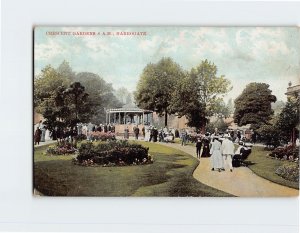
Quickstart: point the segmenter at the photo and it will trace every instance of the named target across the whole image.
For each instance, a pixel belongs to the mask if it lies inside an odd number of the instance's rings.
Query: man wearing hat
[[[225,138],[222,143],[221,150],[223,158],[223,160],[224,168],[229,167],[229,168],[232,173],[232,158],[234,154],[234,145],[232,141],[230,140],[228,135],[225,135]]]

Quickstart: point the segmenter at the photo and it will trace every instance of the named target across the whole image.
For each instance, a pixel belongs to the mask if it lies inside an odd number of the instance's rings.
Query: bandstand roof
[[[106,109],[107,114],[108,113],[143,113],[148,114],[146,113],[150,113],[154,112],[150,110],[141,109],[136,106],[132,104],[126,104],[128,105],[124,105],[122,108],[118,108]]]

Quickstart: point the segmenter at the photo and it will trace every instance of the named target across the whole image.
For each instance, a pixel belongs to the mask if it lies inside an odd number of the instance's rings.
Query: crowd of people
[[[59,141],[66,140],[72,142],[76,136],[84,135],[89,141],[91,137],[92,132],[115,132],[115,126],[111,124],[98,124],[98,125],[90,123],[78,123],[76,126],[72,127],[59,127],[57,126],[52,129],[47,128],[43,121],[40,121],[39,123],[34,126],[34,144],[38,146],[40,142],[44,142],[50,140],[55,140]]]
[[[251,148],[252,144],[248,144],[240,140],[238,144],[240,145],[235,151],[234,141],[229,134],[220,135],[216,134],[211,135],[207,134],[202,137],[198,137],[196,144],[196,153],[198,160],[202,157],[210,157],[211,161],[211,170],[214,171],[219,171],[219,172],[227,170],[233,171],[233,167],[238,167],[244,165],[244,161],[251,152]],[[200,152],[202,148],[202,153]]]

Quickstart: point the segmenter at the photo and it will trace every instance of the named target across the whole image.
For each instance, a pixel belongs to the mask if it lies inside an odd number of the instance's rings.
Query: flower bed
[[[299,146],[297,147],[292,146],[294,145],[289,145],[285,147],[279,147],[273,150],[269,155],[270,156],[277,159],[289,160],[291,161],[298,160],[299,154]]]
[[[92,132],[91,135],[91,140],[94,141],[106,141],[115,140],[116,138],[115,139],[115,134],[111,132],[103,132],[95,131],[97,132]]]
[[[137,144],[131,144],[126,141],[111,141],[109,142],[103,142],[98,144],[94,144],[90,142],[84,143],[80,145],[79,151],[79,155],[73,160],[75,164],[87,166],[99,165],[106,166],[116,166],[135,165],[152,163],[152,159],[148,152],[149,148],[146,148],[141,145]]]
[[[285,179],[288,180],[296,182],[299,182],[299,163],[295,163],[291,164],[285,164],[281,166],[276,169],[275,173]]]
[[[70,143],[65,141],[61,141],[63,142],[58,143],[55,145],[49,146],[46,152],[46,154],[51,155],[63,155],[72,154],[76,152],[76,148]]]

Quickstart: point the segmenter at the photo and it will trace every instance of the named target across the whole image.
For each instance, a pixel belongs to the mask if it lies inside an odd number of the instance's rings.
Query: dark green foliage
[[[149,148],[146,148],[139,144],[132,144],[125,141],[110,141],[110,142],[95,144],[89,142],[81,144],[79,150],[79,154],[76,159],[76,162],[80,164],[85,164],[84,162],[89,160],[92,164],[103,165],[113,164],[118,165],[129,165],[134,163],[138,164],[145,163],[148,159],[148,152]]]
[[[298,100],[295,100],[289,99],[285,106],[279,115],[276,126],[279,130],[280,137],[286,142],[288,142],[292,139],[293,133],[297,135],[299,134],[299,129],[296,129],[297,125],[299,125],[299,120],[300,122],[299,115],[299,97]],[[295,137],[293,140],[294,140],[295,143]]]
[[[260,138],[260,141],[264,142],[267,146],[272,146],[275,148],[279,146],[280,144],[280,142],[279,131],[277,127],[272,125],[266,124],[262,125],[261,125],[257,132]]]
[[[273,111],[271,108],[271,103],[276,101],[276,97],[270,93],[273,92],[269,89],[269,85],[265,83],[255,83],[255,82],[247,85],[240,96],[234,101],[235,105],[234,120],[239,126],[250,124],[252,129],[258,129],[261,125],[266,124],[271,118]]]
[[[177,82],[184,77],[184,73],[180,66],[176,63],[170,58],[162,58],[158,63],[154,64],[149,64],[144,68],[143,72],[140,77],[135,95],[135,99],[137,104],[140,108],[152,110],[157,112],[160,116],[165,115],[165,126],[167,126],[167,114],[175,113],[171,107],[173,93],[176,87]]]
[[[189,74],[185,74],[180,80],[178,80],[176,88],[174,88],[172,98],[171,107],[174,113],[175,111],[180,117],[185,115],[188,121],[188,126],[199,128],[203,128],[208,122],[208,118],[215,113],[227,115],[229,114],[225,105],[221,97],[231,89],[230,85],[230,81],[223,76],[217,77],[217,67],[212,63],[206,60],[201,62],[201,64],[191,70]]]

